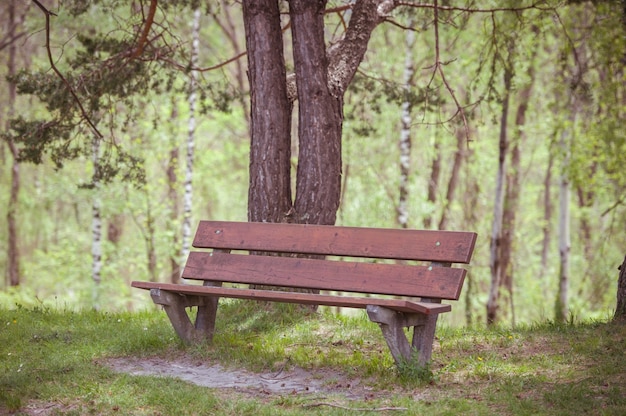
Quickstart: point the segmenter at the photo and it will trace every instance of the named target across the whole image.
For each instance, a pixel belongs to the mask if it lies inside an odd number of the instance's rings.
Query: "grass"
[[[287,305],[232,302],[221,306],[217,334],[213,344],[185,346],[176,337],[164,313],[157,310],[134,313],[71,312],[39,307],[34,308],[0,309],[0,414],[18,414],[85,415],[175,415],[244,415],[361,414],[366,409],[376,410],[376,414],[487,415],[626,415],[626,326],[612,323],[594,322],[564,325],[545,324],[509,329],[459,329],[441,328],[428,375],[397,370],[377,327],[363,315],[348,317],[307,311]],[[102,363],[108,358],[127,356],[145,358],[159,356],[173,359],[183,356],[199,361],[218,362],[227,367],[269,371],[296,366],[325,375],[328,385],[358,378],[370,393],[355,398],[342,393],[320,395],[310,394],[267,395],[246,393],[231,389],[209,389],[174,379],[115,373]]]

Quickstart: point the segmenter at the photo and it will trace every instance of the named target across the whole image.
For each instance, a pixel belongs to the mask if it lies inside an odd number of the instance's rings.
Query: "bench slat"
[[[133,281],[131,286],[143,289],[158,289],[184,295],[217,296],[222,297],[274,301],[302,304],[310,304],[342,307],[365,308],[369,305],[377,305],[403,312],[415,313],[416,312],[429,315],[451,311],[451,306],[446,304],[418,302],[401,299],[391,299],[339,296],[316,294],[250,289],[219,287],[210,287],[186,284],[173,284]]]
[[[469,264],[474,247],[477,234],[472,232],[440,231],[347,227],[301,224],[287,224],[242,222],[200,221],[193,245],[198,248],[210,248],[328,255],[442,262],[462,263]]]
[[[458,268],[414,266],[393,264],[335,261],[284,257],[201,252],[191,252],[182,275],[183,278],[248,284],[281,286],[332,291],[338,291],[457,300],[460,295],[466,271]]]

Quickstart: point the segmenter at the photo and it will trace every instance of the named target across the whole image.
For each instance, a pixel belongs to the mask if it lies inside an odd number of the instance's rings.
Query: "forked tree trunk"
[[[340,201],[341,177],[341,144],[343,96],[365,54],[372,31],[397,4],[377,0],[362,0],[354,3],[344,38],[326,49],[324,35],[324,12],[326,1],[290,0],[289,7],[295,69],[295,75],[287,80],[284,57],[279,6],[275,0],[243,0],[242,5],[248,55],[248,71],[251,93],[251,127],[250,182],[248,198],[248,217],[250,221],[334,224]],[[291,113],[294,99],[298,100],[299,115],[298,119],[299,149],[296,183],[296,198],[292,201],[290,172],[291,166]]]

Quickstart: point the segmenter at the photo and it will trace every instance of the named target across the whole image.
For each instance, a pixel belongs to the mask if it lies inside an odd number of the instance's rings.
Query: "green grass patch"
[[[66,311],[40,307],[0,309],[0,414],[29,414],[29,409],[48,409],[48,414],[78,415],[91,414],[165,415],[174,414],[266,415],[337,414],[361,414],[369,410],[382,414],[477,415],[626,415],[626,327],[602,321],[567,325],[543,324],[517,328],[475,329],[439,328],[431,365],[424,370],[408,364],[397,369],[376,324],[369,322],[364,313],[349,317],[317,312],[291,305],[230,301],[220,308],[217,332],[213,343],[187,346],[179,341],[162,311],[156,309],[137,313],[103,313],[91,311]],[[111,357],[160,358],[175,360],[183,357],[199,362],[219,363],[225,367],[260,372],[277,372],[299,367],[319,376],[329,389],[322,394],[273,394],[201,387],[178,379],[115,373],[104,363]],[[345,386],[359,381],[359,393]]]

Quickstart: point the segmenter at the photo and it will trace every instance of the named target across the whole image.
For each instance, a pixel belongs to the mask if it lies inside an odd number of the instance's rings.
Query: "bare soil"
[[[241,369],[226,368],[219,364],[196,361],[185,357],[179,357],[172,359],[167,359],[160,357],[137,358],[133,357],[121,357],[107,360],[101,363],[116,372],[134,375],[144,375],[176,378],[205,387],[221,389],[228,389],[257,396],[293,394],[340,394],[349,399],[356,399],[361,400],[373,398],[377,391],[373,388],[362,384],[361,380],[349,377],[330,370],[320,370],[310,371],[292,366],[272,372],[256,373]]]

